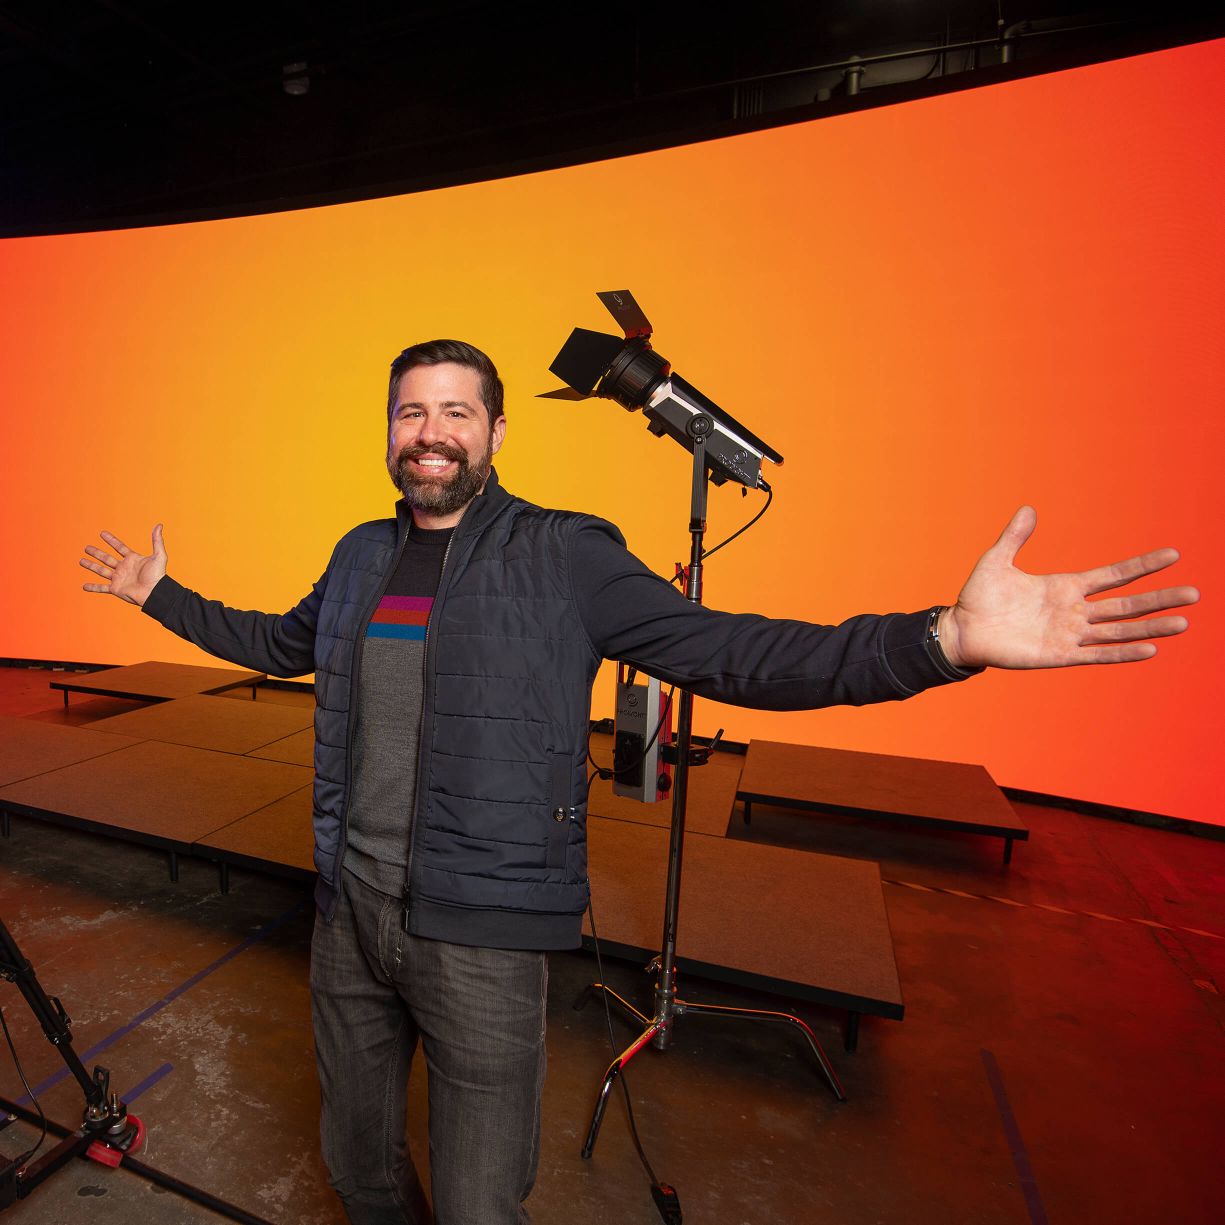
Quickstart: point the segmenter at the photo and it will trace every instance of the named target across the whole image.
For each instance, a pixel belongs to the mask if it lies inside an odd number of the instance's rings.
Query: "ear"
[[[507,423],[505,416],[500,416],[494,423],[491,432],[491,453],[495,454],[500,450],[505,436]]]

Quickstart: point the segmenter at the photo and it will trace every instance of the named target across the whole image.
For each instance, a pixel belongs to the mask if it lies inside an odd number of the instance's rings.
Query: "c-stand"
[[[832,1091],[840,1102],[846,1096],[830,1063],[811,1028],[802,1019],[789,1013],[690,1003],[679,998],[677,991],[676,947],[689,768],[697,761],[692,746],[693,693],[682,690],[679,703],[676,760],[661,954],[646,968],[659,970],[654,992],[654,1014],[648,1017],[603,982],[590,984],[575,1001],[575,1009],[581,1009],[595,992],[601,993],[626,1016],[643,1024],[644,1031],[612,1061],[601,1083],[582,1155],[591,1158],[611,1090],[627,1063],[649,1043],[664,1051],[671,1045],[674,1018],[683,1015],[705,1015],[781,1023],[797,1028],[807,1040]],[[693,463],[690,525],[691,551],[685,595],[693,604],[702,604],[702,564],[709,477],[706,442],[716,424],[709,415],[697,411],[684,425],[692,441]]]

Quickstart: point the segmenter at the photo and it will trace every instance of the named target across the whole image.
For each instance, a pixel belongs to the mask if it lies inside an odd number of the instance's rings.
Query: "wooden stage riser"
[[[812,814],[894,821],[922,828],[961,832],[1004,839],[1004,864],[1011,862],[1013,842],[1027,840],[1030,833],[988,772],[981,765],[920,759],[755,740],[749,746],[735,798],[743,804],[743,824],[751,825],[753,804],[766,804]]]
[[[0,811],[9,834],[9,812],[134,842],[167,853],[172,879],[177,879],[180,855],[188,855],[217,865],[221,890],[228,889],[230,867],[271,873],[306,883],[311,880],[311,769],[270,758],[267,748],[241,754],[156,739],[156,734],[216,736],[218,717],[233,711],[234,726],[257,736],[283,732],[286,720],[303,719],[302,713],[252,711],[249,704],[195,695],[112,719],[113,733],[22,722],[15,734],[37,742],[49,762],[48,737],[76,762],[0,787]],[[728,754],[695,772],[691,791],[677,952],[685,973],[848,1012],[847,1042],[853,1044],[860,1014],[900,1020],[905,1013],[877,864],[725,838],[744,758]],[[596,790],[587,823],[590,874],[605,947],[614,955],[642,961],[659,951],[669,838],[667,805],[640,806]],[[119,736],[125,725],[150,739]],[[300,730],[289,735],[295,745],[309,733]]]

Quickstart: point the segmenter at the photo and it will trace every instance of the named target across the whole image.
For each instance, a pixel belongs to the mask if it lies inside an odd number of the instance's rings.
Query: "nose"
[[[419,445],[430,445],[446,440],[446,423],[444,419],[431,413],[426,413],[421,420],[416,440]]]

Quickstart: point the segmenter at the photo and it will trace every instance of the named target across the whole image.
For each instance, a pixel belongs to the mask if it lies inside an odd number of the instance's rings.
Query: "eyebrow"
[[[470,403],[462,400],[448,400],[440,402],[440,407],[445,408],[464,408],[474,412],[476,411]],[[406,408],[425,408],[429,406],[424,402],[417,401],[408,401],[397,404],[395,412],[398,412]]]

